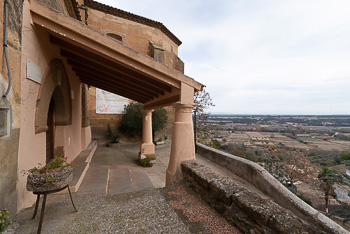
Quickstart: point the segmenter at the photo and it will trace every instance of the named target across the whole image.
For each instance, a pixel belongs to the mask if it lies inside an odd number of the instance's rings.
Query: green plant
[[[129,105],[125,106],[121,123],[119,129],[122,133],[126,134],[132,137],[137,136],[141,136],[142,132],[143,116],[141,110],[145,107],[140,103],[130,103]],[[154,142],[154,134],[158,131],[165,127],[167,123],[167,111],[163,108],[157,108],[152,113],[152,131],[153,135],[152,137]]]
[[[311,206],[312,206],[312,204],[311,200],[307,198],[300,194],[296,194],[297,196],[298,197],[306,203]]]
[[[55,179],[54,178],[52,175],[48,174],[47,173],[46,182],[47,183],[53,183]]]
[[[49,170],[58,168],[63,167],[73,167],[73,162],[72,160],[69,164],[67,161],[67,157],[56,157],[53,161],[47,164],[46,164],[43,168],[41,163],[38,163],[38,166],[32,168],[28,170],[29,173],[33,173],[37,171],[46,172],[50,171]],[[23,171],[20,173],[26,174],[28,174],[24,171]]]
[[[10,220],[9,211],[6,209],[1,209],[0,212],[0,233],[4,232],[7,229],[8,225],[12,224],[12,221]]]
[[[71,167],[73,166],[73,162],[72,160],[69,164],[67,161],[67,157],[56,157],[53,161],[49,163],[44,166],[44,169],[55,169],[61,167]]]
[[[162,142],[163,141],[162,138],[160,138],[155,142]]]
[[[108,125],[107,135],[108,137],[111,141],[111,143],[119,143],[120,139],[120,136],[117,134],[113,134],[112,130],[109,124]]]
[[[323,190],[325,198],[326,214],[328,214],[329,198],[329,196],[334,196],[332,197],[336,198],[336,193],[335,193],[333,185],[336,183],[341,184],[345,184],[349,186],[349,185],[345,180],[346,176],[339,174],[334,170],[324,167],[322,167],[322,171],[319,173],[318,178],[321,182],[321,189]]]
[[[164,140],[165,142],[168,138],[165,134],[164,136]]]
[[[139,158],[140,164],[141,166],[146,167],[152,167],[155,163],[156,158],[154,157],[149,157],[145,156],[143,157],[141,156],[140,160]]]
[[[139,103],[131,103],[125,107],[123,111],[123,115],[121,123],[119,129],[121,132],[132,137],[137,136],[141,136],[142,132],[142,118],[143,118],[141,110],[143,109],[143,104]]]

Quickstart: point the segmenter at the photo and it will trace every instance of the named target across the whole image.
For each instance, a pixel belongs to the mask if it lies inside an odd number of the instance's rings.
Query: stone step
[[[97,148],[97,143],[96,141],[92,141],[86,150],[82,151],[75,159],[73,162],[73,167],[74,165],[73,172],[73,179],[69,184],[71,192],[77,192],[83,180],[88,169],[93,156]]]

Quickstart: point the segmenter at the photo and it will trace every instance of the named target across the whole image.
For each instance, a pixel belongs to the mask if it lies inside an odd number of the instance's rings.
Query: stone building
[[[161,23],[118,9],[93,1],[85,1],[88,14],[85,16],[85,10],[80,10],[82,20],[92,27],[104,33],[108,36],[137,51],[152,58],[157,61],[184,74],[184,64],[178,56],[178,47],[182,42]],[[88,113],[93,136],[103,142],[106,135],[107,125],[118,126],[122,116],[121,114],[106,114],[96,113],[96,88],[90,86],[87,98]],[[175,117],[175,109],[171,106],[166,107],[168,114],[168,126],[171,127]],[[144,88],[141,84],[136,87],[135,91]],[[164,134],[168,136],[171,129],[166,129]]]
[[[69,161],[75,159],[79,153],[87,148],[91,141],[91,131],[90,120],[97,121],[93,114],[89,118],[88,102],[92,100],[89,96],[95,89],[87,86],[100,88],[144,104],[143,135],[140,152],[151,156],[156,153],[152,141],[151,113],[155,107],[174,106],[175,112],[172,135],[172,147],[166,180],[168,185],[181,178],[180,161],[194,158],[194,149],[192,119],[193,95],[204,86],[183,74],[183,64],[177,56],[178,47],[182,42],[160,23],[89,0],[34,0],[14,1],[0,0],[0,7],[7,13],[0,20],[1,38],[5,45],[0,52],[0,91],[2,96],[0,103],[0,208],[9,208],[13,213],[33,204],[36,196],[26,190],[26,178],[21,172],[48,162],[58,154],[67,156]]]

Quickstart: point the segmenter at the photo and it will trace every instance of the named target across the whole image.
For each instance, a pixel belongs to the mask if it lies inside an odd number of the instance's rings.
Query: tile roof
[[[132,13],[116,8],[91,0],[85,0],[85,4],[86,6],[91,8],[97,10],[119,17],[139,23],[152,27],[157,28],[163,32],[166,35],[174,42],[179,46],[183,43],[168,29],[161,23]],[[72,0],[72,2],[75,1],[76,0]]]

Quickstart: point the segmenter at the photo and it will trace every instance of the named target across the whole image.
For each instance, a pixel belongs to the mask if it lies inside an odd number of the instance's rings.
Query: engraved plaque
[[[31,80],[40,84],[41,84],[41,68],[39,66],[28,59],[27,60],[27,78]]]

